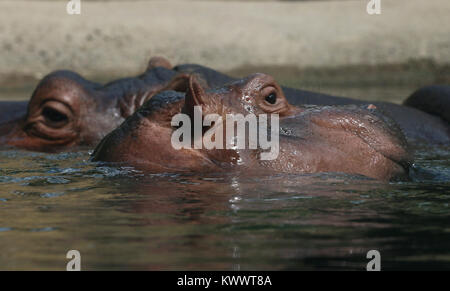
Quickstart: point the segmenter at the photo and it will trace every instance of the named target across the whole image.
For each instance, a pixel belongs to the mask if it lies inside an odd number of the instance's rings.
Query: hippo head
[[[10,132],[2,137],[6,145],[37,151],[52,151],[77,145],[89,144],[100,139],[107,128],[112,129],[107,123],[119,124],[121,120],[117,120],[114,114],[98,112],[105,109],[104,98],[94,91],[98,85],[87,81],[75,73],[68,71],[56,71],[43,78],[34,91],[28,104],[26,115],[13,123]],[[112,116],[105,120],[104,116]]]
[[[264,114],[277,114],[281,117],[293,115],[297,111],[296,107],[289,104],[281,88],[271,76],[264,74],[257,73],[240,80],[229,83],[220,88],[205,90],[205,82],[201,79],[195,77],[195,75],[185,76],[181,76],[178,78],[188,78],[184,83],[188,86],[186,89],[186,103],[182,111],[188,114],[192,114],[192,108],[195,106],[201,106],[204,115],[215,113],[222,116],[229,113],[246,115],[250,113],[255,115]]]
[[[245,79],[228,84],[220,88],[207,89],[192,75],[183,82],[178,79],[178,85],[185,84],[187,94],[171,91],[166,91],[156,95],[114,131],[104,138],[93,154],[93,161],[100,161],[127,164],[150,172],[211,171],[227,171],[234,170],[259,173],[269,171],[295,173],[340,172],[363,175],[384,180],[406,173],[404,165],[408,164],[409,154],[402,135],[396,126],[382,116],[367,109],[354,106],[346,107],[294,107],[288,103],[280,87],[271,76],[257,73]],[[195,118],[194,106],[202,108],[203,119],[210,114],[221,116],[228,114],[253,114],[257,116],[264,114],[278,114],[280,118],[279,125],[279,156],[271,160],[261,160],[262,149],[238,149],[225,147],[229,140],[224,141],[224,149],[210,149],[190,147],[178,149],[173,145],[173,133],[181,128],[171,122],[175,115],[182,113]],[[203,139],[218,123],[212,123],[201,129]],[[192,135],[192,145],[197,141]]]
[[[138,78],[131,78],[123,79],[104,85],[88,81],[76,73],[69,71],[56,71],[43,78],[35,89],[24,113],[13,120],[0,124],[0,144],[36,151],[58,151],[65,150],[74,146],[95,145],[109,132],[119,125],[157,91],[164,87],[163,82],[149,84]]]

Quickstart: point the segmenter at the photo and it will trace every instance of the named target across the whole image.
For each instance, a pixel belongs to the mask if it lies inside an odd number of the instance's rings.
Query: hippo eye
[[[275,104],[277,99],[277,97],[275,93],[273,93],[269,94],[268,97],[267,95],[265,99],[268,103],[272,104]]]
[[[54,109],[49,107],[45,107],[42,112],[42,114],[46,120],[48,122],[52,124],[59,125],[63,125],[67,123],[68,119],[67,115],[58,111]]]

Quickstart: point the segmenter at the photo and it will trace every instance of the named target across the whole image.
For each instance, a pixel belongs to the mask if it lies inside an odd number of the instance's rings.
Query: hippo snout
[[[343,131],[356,138],[360,141],[348,141],[347,147],[351,148],[353,143],[361,142],[367,146],[369,156],[373,150],[402,168],[407,172],[412,160],[412,157],[405,137],[399,126],[390,118],[374,107],[351,106],[325,107],[312,113],[310,118],[313,123],[328,131],[332,130]]]

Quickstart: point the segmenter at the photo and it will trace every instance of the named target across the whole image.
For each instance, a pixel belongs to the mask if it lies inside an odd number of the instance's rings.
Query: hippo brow
[[[51,73],[46,76],[42,79],[41,83],[46,83],[44,82],[55,78],[59,78],[71,80],[86,87],[93,88],[93,89],[100,88],[102,85],[98,83],[90,81],[86,79],[77,73],[72,71],[66,70],[59,70]]]

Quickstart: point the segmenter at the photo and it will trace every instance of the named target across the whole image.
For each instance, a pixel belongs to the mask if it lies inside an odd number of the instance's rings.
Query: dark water
[[[81,251],[83,269],[96,270],[100,269],[167,270],[181,269],[258,270],[284,270],[327,269],[364,270],[367,263],[366,254],[372,248],[381,252],[382,269],[450,269],[450,230],[449,226],[450,178],[450,148],[436,148],[419,152],[414,175],[416,182],[383,183],[363,178],[337,174],[299,175],[278,175],[254,178],[246,178],[230,175],[147,175],[129,168],[98,167],[88,161],[88,152],[56,154],[44,154],[10,151],[0,152],[0,270],[29,269],[49,269],[64,270],[67,262],[65,255],[71,248]]]
[[[338,174],[296,175],[279,175],[251,178],[232,175],[147,175],[131,169],[100,167],[88,161],[89,152],[45,154],[16,151],[0,151],[0,270],[65,270],[67,262],[66,253],[74,249],[81,252],[83,270],[207,270],[315,270],[320,269],[365,270],[367,262],[366,255],[369,250],[378,250],[381,254],[381,270],[398,269],[450,269],[450,147],[419,147],[411,182],[384,183],[364,178]],[[366,89],[343,88],[340,95],[357,96],[367,93]],[[408,89],[388,89],[394,100],[400,100]],[[381,88],[372,95],[385,96],[386,88]]]

